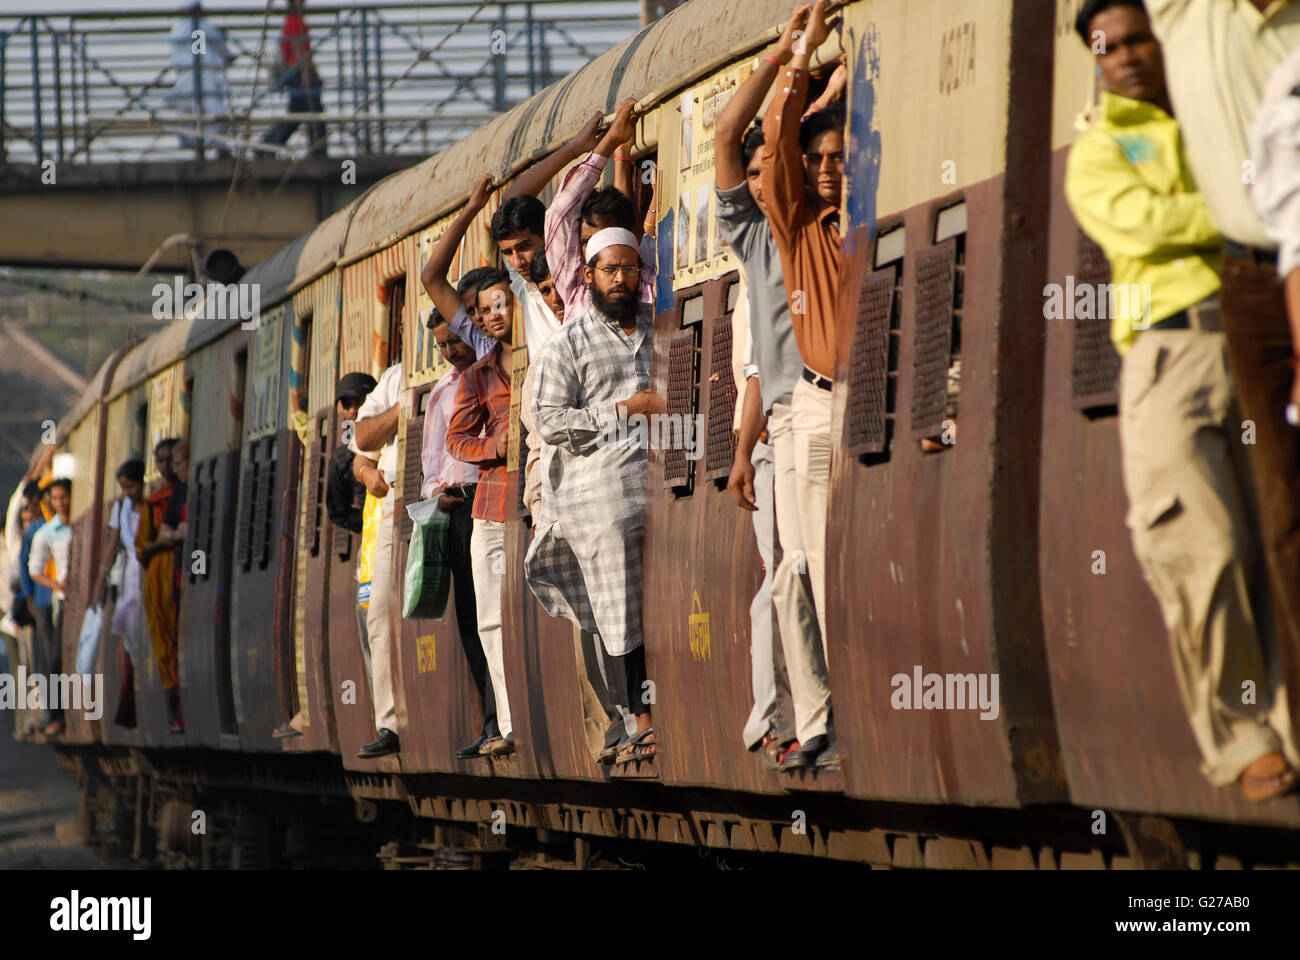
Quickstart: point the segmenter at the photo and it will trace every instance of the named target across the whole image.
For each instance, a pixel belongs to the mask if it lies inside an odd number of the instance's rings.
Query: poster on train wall
[[[735,265],[718,238],[716,218],[714,135],[718,118],[738,86],[751,74],[754,65],[751,61],[735,65],[683,93],[677,102],[680,123],[677,161],[668,173],[675,181],[673,240],[674,289],[690,286],[730,271]]]
[[[147,407],[146,446],[145,457],[147,464],[146,482],[152,482],[161,478],[153,452],[160,440],[174,436],[172,429],[172,406],[174,375],[175,367],[170,367],[149,381]]]
[[[251,441],[275,434],[278,426],[277,413],[279,407],[283,306],[261,314],[260,323],[254,334],[253,360],[247,381],[246,421],[247,425],[247,440]]]

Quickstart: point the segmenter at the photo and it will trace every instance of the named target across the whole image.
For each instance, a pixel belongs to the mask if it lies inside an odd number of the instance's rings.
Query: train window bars
[[[888,462],[894,439],[898,372],[900,312],[902,299],[907,230],[900,224],[882,227],[874,246],[871,263],[874,268],[860,286],[848,375],[847,444],[848,455],[860,457],[865,465]]]

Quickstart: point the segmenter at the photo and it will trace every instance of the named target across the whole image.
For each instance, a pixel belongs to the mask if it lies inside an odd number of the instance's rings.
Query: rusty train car
[[[55,751],[82,786],[82,828],[93,843],[176,866],[342,862],[343,849],[390,866],[444,864],[461,857],[586,861],[596,846],[818,856],[879,866],[1106,867],[1300,862],[1294,799],[1253,806],[1205,783],[1177,694],[1158,610],[1128,545],[1114,406],[1115,359],[1102,321],[1044,321],[1043,285],[1107,269],[1070,217],[1060,185],[1077,114],[1095,95],[1095,70],[1070,28],[1078,0],[857,0],[837,5],[843,25],[819,52],[822,64],[843,52],[850,75],[839,360],[833,395],[835,442],[828,539],[829,664],[841,768],[777,774],[744,749],[739,734],[751,702],[748,605],[762,575],[750,525],[724,489],[733,453],[730,348],[737,273],[712,224],[712,126],[727,97],[778,34],[789,0],[694,0],[442,153],[387,179],[245,275],[262,293],[259,323],[186,318],[110,358],[59,427],[60,450],[74,462],[74,561],[64,642],[70,664],[120,460],[146,456],[158,436],[190,437],[189,554],[201,549],[208,563],[183,579],[179,658],[187,732],[169,737],[155,666],[137,669],[138,728],[75,716]],[[431,247],[485,169],[507,181],[629,95],[644,108],[633,153],[657,179],[656,390],[708,425],[703,458],[650,454],[645,601],[648,671],[654,682],[658,758],[610,771],[591,762],[582,728],[573,627],[542,612],[522,578],[528,524],[509,524],[503,608],[507,681],[520,751],[506,761],[457,761],[453,750],[477,734],[476,701],[449,607],[444,621],[402,621],[393,670],[402,753],[374,761],[354,755],[374,734],[354,615],[357,537],[330,525],[322,508],[325,464],[341,437],[332,392],[341,374],[404,362],[396,497],[403,508],[420,490],[419,440],[427,394],[445,368],[422,321],[430,306],[417,278]],[[998,711],[895,709],[890,678],[915,671],[999,676]],[[934,454],[920,448],[948,419],[947,372],[960,360],[959,441]],[[289,389],[305,386],[312,426],[305,451],[290,426]],[[493,200],[459,253],[464,268],[495,256],[485,233]],[[115,641],[105,630],[98,667],[116,691]],[[271,731],[299,711],[307,724],[303,737],[276,741]],[[396,568],[404,569],[410,522],[397,510]],[[512,417],[511,479],[518,480],[518,415]],[[187,829],[196,809],[207,812],[207,834]]]

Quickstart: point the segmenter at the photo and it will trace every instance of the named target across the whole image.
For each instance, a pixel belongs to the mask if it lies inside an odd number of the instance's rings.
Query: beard
[[[635,297],[630,289],[621,285],[611,288],[611,292],[618,290],[626,291],[628,296],[620,298],[607,298],[593,282],[590,287],[593,305],[604,314],[623,325],[633,322],[637,315],[638,305]]]

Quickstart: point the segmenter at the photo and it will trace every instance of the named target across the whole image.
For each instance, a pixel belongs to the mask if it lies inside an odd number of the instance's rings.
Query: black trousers
[[[62,673],[62,652],[61,635],[62,605],[56,617],[53,607],[39,607],[35,609],[35,628],[34,659],[38,659],[36,671],[47,676],[48,692],[46,705],[46,724],[50,723],[57,719],[61,720],[63,715],[62,709],[52,709],[53,691],[56,685],[49,682],[49,678]]]
[[[627,708],[635,717],[651,713],[651,705],[645,702],[644,697],[648,690],[646,686],[646,671],[645,648],[643,644],[625,655],[610,658],[622,667],[626,684]]]
[[[453,598],[461,643],[479,698],[484,718],[483,733],[493,737],[499,735],[494,692],[489,678],[485,654],[477,630],[477,610],[470,554],[470,545],[473,531],[472,502],[471,497],[454,509],[450,515],[450,528],[448,544],[449,561],[452,571]]]
[[[288,92],[288,113],[323,113],[319,76],[314,75],[309,81],[309,86],[303,88],[300,69],[296,67],[286,74],[284,85]],[[307,122],[310,151],[313,156],[324,156],[326,152],[325,135],[325,124],[314,120]],[[299,126],[299,121],[286,121],[273,125],[262,138],[263,143],[284,144]]]

